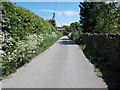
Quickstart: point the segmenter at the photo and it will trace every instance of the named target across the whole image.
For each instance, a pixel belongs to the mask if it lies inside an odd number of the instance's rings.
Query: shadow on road
[[[64,45],[76,45],[76,42],[73,41],[69,39],[59,39],[62,40],[58,42],[59,44]]]
[[[71,40],[68,38],[62,38],[59,40]]]

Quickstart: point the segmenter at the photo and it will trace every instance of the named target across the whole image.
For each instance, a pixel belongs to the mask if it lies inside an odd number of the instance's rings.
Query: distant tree
[[[62,31],[62,33],[64,36],[68,35],[70,31],[69,26],[65,25],[61,26],[63,27],[56,27],[60,29],[65,29],[65,31]]]
[[[80,6],[80,23],[82,24],[83,32],[86,32],[84,33],[88,32],[89,33],[94,32],[94,28],[96,27],[94,27],[96,23],[96,18],[94,18],[98,15],[97,10],[95,7],[96,7],[97,2],[92,2],[94,3],[88,2],[82,2],[84,3],[80,3],[79,8]]]
[[[56,21],[54,19],[51,19],[47,21],[55,27],[56,27]]]
[[[70,32],[69,26],[65,25],[63,25],[62,28],[63,28],[68,32]]]
[[[74,22],[70,24],[70,28],[69,26],[71,32],[80,31],[81,29],[80,30],[81,26],[79,22]]]

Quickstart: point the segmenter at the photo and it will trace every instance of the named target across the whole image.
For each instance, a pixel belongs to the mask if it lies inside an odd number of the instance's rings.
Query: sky
[[[53,15],[54,11],[55,13],[55,18],[57,25],[57,26],[70,25],[71,22],[79,22],[80,18],[79,13],[80,13],[79,6],[79,2],[59,2],[55,1],[57,2],[15,2],[17,6],[21,6],[30,10],[36,14],[37,15],[45,19],[46,20],[51,19]]]

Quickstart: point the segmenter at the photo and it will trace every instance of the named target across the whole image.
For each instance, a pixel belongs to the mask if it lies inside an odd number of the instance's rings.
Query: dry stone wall
[[[109,60],[115,65],[119,66],[120,64],[120,34],[115,35],[111,34],[84,34],[80,36],[78,42],[79,40],[79,44],[81,43],[87,45],[88,48],[92,50],[90,51],[93,51],[96,55],[97,56],[103,57]]]

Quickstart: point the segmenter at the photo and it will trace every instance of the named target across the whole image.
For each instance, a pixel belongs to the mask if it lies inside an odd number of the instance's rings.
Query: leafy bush
[[[16,68],[17,68],[29,62],[33,56],[35,56],[42,52],[54,43],[58,38],[62,36],[60,32],[57,32],[53,26],[43,19],[36,15],[30,11],[25,9],[25,8],[15,6],[15,5],[9,2],[2,2],[2,5],[4,9],[2,11],[2,20],[1,20],[3,25],[2,26],[2,30],[0,30],[0,37],[2,38],[0,46],[1,47],[0,49],[1,59],[0,63],[2,63],[1,69],[2,71],[2,76],[1,78],[14,72],[15,72]]]
[[[73,39],[72,35],[73,37],[72,33],[73,35],[73,33],[72,32],[68,34],[68,38]]]

